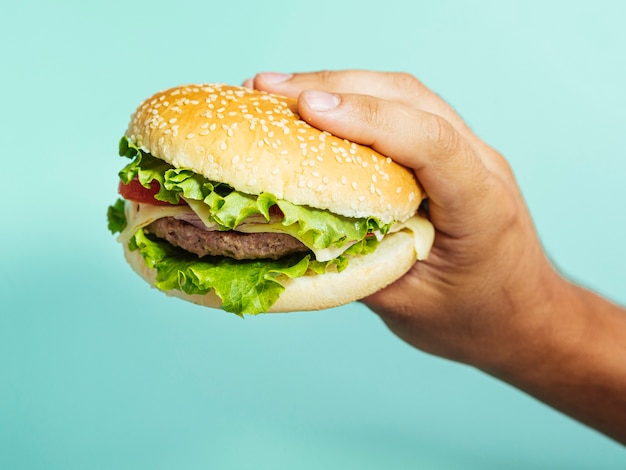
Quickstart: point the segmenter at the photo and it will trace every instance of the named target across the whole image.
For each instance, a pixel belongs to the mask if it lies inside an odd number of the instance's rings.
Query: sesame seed
[[[195,134],[194,133],[190,133],[188,134],[187,134],[186,138],[189,139],[193,138],[194,136],[195,138]]]
[[[352,188],[355,190],[357,190],[357,183],[358,182],[354,181],[352,183]]]

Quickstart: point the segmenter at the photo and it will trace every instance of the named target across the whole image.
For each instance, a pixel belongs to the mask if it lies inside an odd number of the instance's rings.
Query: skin
[[[423,351],[474,366],[516,387],[626,445],[626,310],[571,282],[557,272],[546,257],[513,174],[504,157],[476,136],[448,104],[411,75],[352,70],[292,74],[262,73],[245,82],[244,86],[298,98],[298,113],[310,124],[339,136],[369,146],[412,169],[428,195],[429,216],[436,229],[435,243],[428,260],[416,263],[406,275],[387,288],[363,300],[398,337]]]

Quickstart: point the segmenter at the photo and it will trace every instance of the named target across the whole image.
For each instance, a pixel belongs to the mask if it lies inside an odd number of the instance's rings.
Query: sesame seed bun
[[[414,215],[424,195],[412,172],[368,147],[349,142],[310,126],[296,115],[296,100],[241,87],[213,84],[176,87],[156,94],[143,102],[132,117],[126,135],[145,151],[177,167],[189,168],[211,180],[225,183],[242,192],[255,195],[267,192],[292,203],[328,210],[339,215],[362,218],[373,216],[386,223],[405,220]]]
[[[273,304],[268,313],[319,310],[343,305],[368,296],[387,286],[400,277],[412,267],[416,260],[415,244],[413,235],[405,231],[392,233],[383,239],[376,251],[366,256],[353,258],[346,268],[342,272],[281,280],[286,288],[277,301]],[[157,271],[147,266],[138,250],[131,251],[124,244],[124,253],[127,261],[136,272],[154,288]],[[169,290],[167,294],[205,307],[220,308],[221,300],[212,291],[204,295],[190,295],[178,290]]]

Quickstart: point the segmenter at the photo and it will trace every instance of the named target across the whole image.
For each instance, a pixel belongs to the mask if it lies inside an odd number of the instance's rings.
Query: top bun
[[[405,220],[414,215],[424,195],[414,176],[413,172],[370,148],[337,137],[313,127],[301,120],[296,111],[296,100],[247,88],[217,84],[201,84],[176,87],[157,93],[143,102],[132,116],[126,135],[143,150],[177,167],[189,168],[210,180],[225,183],[242,192],[256,195],[267,192],[292,203],[323,209],[343,216],[364,218],[372,215],[385,223]]]

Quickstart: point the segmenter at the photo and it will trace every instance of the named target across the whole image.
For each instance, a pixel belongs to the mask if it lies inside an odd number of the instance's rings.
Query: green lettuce
[[[107,216],[108,224],[108,228],[113,234],[123,231],[127,224],[127,223],[124,211],[125,201],[119,197],[114,204],[108,208]]]
[[[310,254],[289,256],[276,260],[236,260],[226,257],[209,257],[199,258],[160,240],[147,236],[143,230],[138,230],[130,242],[130,250],[138,249],[147,265],[157,271],[155,286],[164,291],[179,290],[188,294],[206,294],[212,290],[222,301],[222,309],[241,316],[245,314],[256,314],[268,311],[284,290],[284,281],[289,278],[293,279],[303,276],[308,272],[320,274],[334,267],[338,272],[348,264],[345,256],[323,263],[313,260]]]
[[[177,204],[182,196],[188,201],[199,201],[203,209],[201,215],[207,222],[217,224],[220,230],[233,230],[246,218],[253,215],[261,215],[269,222],[271,206],[277,205],[284,215],[282,222],[286,232],[296,236],[309,246],[319,249],[343,247],[347,242],[352,244],[342,255],[328,262],[320,262],[312,258],[310,254],[289,256],[278,260],[261,260],[239,261],[224,257],[208,257],[198,258],[161,240],[145,235],[141,229],[136,232],[129,243],[130,250],[139,250],[147,265],[157,270],[156,287],[165,291],[177,289],[189,294],[204,294],[212,290],[222,299],[224,309],[240,315],[265,312],[274,304],[284,289],[284,280],[310,274],[321,274],[330,269],[340,271],[346,267],[350,256],[366,254],[374,250],[379,243],[373,232],[387,233],[392,224],[384,224],[374,217],[360,219],[340,216],[323,210],[293,204],[266,193],[256,196],[242,193],[223,183],[211,181],[189,169],[177,168],[143,151],[126,136],[120,140],[119,154],[132,160],[118,173],[122,183],[127,184],[135,178],[147,189],[156,182],[159,186],[155,199]],[[114,233],[121,232],[126,225],[122,200],[118,200],[108,211],[109,229]]]

